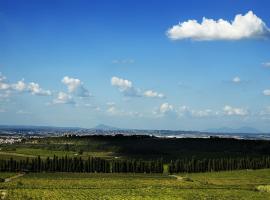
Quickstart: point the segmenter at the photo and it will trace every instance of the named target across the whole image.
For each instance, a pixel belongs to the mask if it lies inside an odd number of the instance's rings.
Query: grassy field
[[[5,172],[1,172],[0,174],[0,178],[3,179],[11,177],[17,174],[15,173]]]
[[[216,199],[257,200],[265,200],[270,199],[269,187],[270,183],[270,170],[245,170],[241,171],[189,174],[176,174],[171,176],[164,174],[96,174],[74,173],[31,173],[19,178],[6,183],[0,183],[0,195],[2,195],[2,199],[10,199],[14,200],[19,199],[55,199],[113,199],[117,200],[122,199],[196,199]],[[1,174],[0,176],[6,176]]]
[[[90,156],[94,157],[107,158],[107,159],[114,158],[114,156],[112,152],[82,152],[82,154],[77,153],[79,152],[73,151],[63,151],[51,150],[35,148],[15,148],[17,149],[5,150],[0,150],[0,158],[3,159],[9,159],[12,157],[13,159],[20,160],[27,158],[31,158],[39,156],[44,159],[46,159],[48,157],[52,157],[55,155],[60,157],[64,156],[73,157],[79,156],[85,159],[86,159]]]

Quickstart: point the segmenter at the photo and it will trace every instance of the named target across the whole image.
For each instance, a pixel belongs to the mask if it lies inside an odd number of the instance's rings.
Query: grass
[[[264,192],[269,192],[270,194],[270,185],[261,185],[257,187],[257,190]]]
[[[181,199],[185,200],[194,199],[198,200],[202,199],[237,200],[265,200],[270,199],[270,195],[267,191],[270,184],[270,170],[244,170],[240,171],[189,174],[178,174],[171,176],[164,174],[96,174],[74,173],[31,173],[7,183],[0,183],[0,192],[4,192],[4,199],[57,199],[106,199],[110,200],[127,199]]]
[[[24,159],[28,157],[31,158],[39,156],[37,155],[41,156],[41,158],[53,157],[55,155],[59,157],[66,156],[72,157],[79,156],[83,158],[88,158],[89,156],[105,158],[113,158],[114,156],[112,152],[83,152],[82,155],[78,155],[78,152],[72,151],[63,151],[51,150],[35,148],[23,148],[22,147],[18,148],[9,150],[1,150],[0,153],[0,158],[3,159],[9,159],[12,157],[13,159],[20,160]]]
[[[14,176],[15,174],[16,176],[16,173],[6,172],[0,172],[0,178],[3,179]]]

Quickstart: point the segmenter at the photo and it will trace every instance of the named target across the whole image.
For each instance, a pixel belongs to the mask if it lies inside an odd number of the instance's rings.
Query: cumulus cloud
[[[164,103],[162,104],[161,104],[159,109],[160,113],[164,114],[170,112],[174,111],[174,107],[168,103]]]
[[[248,115],[248,111],[246,109],[242,108],[235,108],[228,105],[227,105],[225,106],[224,106],[223,110],[225,115],[234,116],[232,115],[244,116]]]
[[[266,96],[270,96],[270,89],[267,89],[263,91],[263,94]]]
[[[75,102],[72,97],[72,96],[68,94],[63,92],[59,92],[56,99],[53,100],[53,104],[75,104]]]
[[[138,88],[133,87],[133,85],[131,81],[121,78],[117,77],[116,77],[115,76],[111,78],[111,85],[117,87],[121,93],[122,92],[125,96],[135,97],[139,97],[141,96],[140,91]]]
[[[161,104],[157,111],[154,111],[154,114],[159,117],[167,116],[180,117],[178,118],[185,117],[194,117],[199,118],[203,117],[216,116],[220,113],[218,112],[214,112],[214,111],[210,109],[200,110],[196,110],[192,109],[188,106],[184,105],[179,107],[176,107],[168,103],[164,103],[162,104]]]
[[[148,91],[145,91],[143,95],[146,97],[157,98],[163,98],[166,96],[164,94],[156,92],[151,90],[146,90]]]
[[[20,80],[22,81],[19,81],[16,83],[12,85],[12,88],[17,91],[21,92],[26,90],[27,89],[27,85],[24,81],[24,79]]]
[[[203,18],[201,23],[197,22],[197,20],[191,20],[185,21],[173,26],[167,31],[167,35],[170,39],[175,40],[189,39],[201,41],[220,40],[236,40],[252,38],[261,38],[269,36],[270,31],[264,22],[251,11],[250,11],[244,15],[240,14],[237,14],[232,22],[225,20],[221,19],[217,20],[217,21],[213,19]]]
[[[73,93],[80,97],[87,97],[91,96],[90,92],[84,87],[83,83],[80,79],[68,77],[69,76],[65,76],[64,78],[63,76],[62,83],[63,83],[67,86],[68,90],[69,93]]]
[[[39,84],[32,82],[30,82],[28,86],[28,88],[31,94],[34,95],[46,96],[50,96],[52,94],[50,90],[45,90],[40,87]]]
[[[166,102],[163,103],[157,108],[153,111],[153,115],[156,117],[160,118],[161,117],[167,117],[176,118],[177,116],[177,112],[173,105],[170,104]]]
[[[22,80],[17,82],[17,83],[11,85],[11,88],[16,91],[21,92],[25,92],[23,91],[29,92],[33,95],[45,96],[49,96],[53,94],[52,93],[50,90],[45,90],[40,87],[38,83],[31,82],[28,84],[25,83],[23,79]]]
[[[49,90],[45,90],[40,87],[38,83],[31,82],[28,84],[24,82],[24,79],[21,80],[16,83],[12,84],[8,83],[6,77],[4,77],[0,72],[0,90],[12,91],[23,92],[28,92],[32,94],[33,95],[48,96],[52,95],[52,92]]]
[[[241,81],[240,77],[237,76],[233,78],[232,81],[234,83],[240,83]]]
[[[132,82],[126,79],[120,78],[115,76],[111,78],[111,85],[118,88],[120,92],[122,92],[125,96],[136,97],[142,97],[159,98],[164,98],[165,96],[164,94],[156,92],[152,90],[150,90],[142,91],[141,89],[137,88],[134,87]]]
[[[223,107],[223,111],[219,111],[218,109],[217,111],[207,108],[209,109],[205,109],[199,110],[193,109],[188,106],[184,105],[179,107],[174,106],[166,102],[161,104],[158,109],[157,109],[152,113],[157,117],[162,117],[169,116],[177,118],[188,117],[199,118],[212,117],[225,116],[223,115],[232,116],[247,116],[249,113],[249,111],[243,108],[237,108],[227,105]]]
[[[113,86],[115,86],[119,88],[119,90],[123,91],[128,90],[133,87],[132,84],[132,82],[131,81],[116,77],[112,77],[111,80],[112,87]]]

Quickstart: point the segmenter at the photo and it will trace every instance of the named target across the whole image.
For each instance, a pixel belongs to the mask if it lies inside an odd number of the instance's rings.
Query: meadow
[[[180,174],[169,175],[167,174],[114,174],[68,173],[30,173],[6,183],[0,183],[1,199],[23,200],[32,199],[55,199],[53,200],[62,199],[66,200],[73,199],[106,199],[110,200],[129,199],[181,199],[186,200],[199,199],[218,199],[223,200],[227,199],[234,200],[265,200],[270,199],[270,194],[268,190],[264,189],[270,185],[270,169],[262,170],[247,170],[223,172],[202,173]],[[0,176],[7,176],[4,172]]]

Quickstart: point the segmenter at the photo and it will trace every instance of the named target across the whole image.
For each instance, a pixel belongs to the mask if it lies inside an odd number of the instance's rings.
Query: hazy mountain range
[[[71,127],[66,127],[46,126],[41,126],[21,125],[0,125],[0,130],[3,129],[7,130],[8,129],[34,129],[45,130],[43,129],[52,130],[58,130],[62,129],[73,130],[94,130],[111,131],[122,130],[120,131],[129,130],[134,130],[132,129],[128,129],[120,128],[103,124],[98,124],[98,125],[92,128]],[[206,133],[204,132],[211,133],[224,133],[229,134],[238,133],[242,133],[259,134],[264,132],[252,127],[228,128],[230,127],[222,127],[220,128],[213,128],[201,131],[195,131],[175,130],[168,130],[170,133],[170,131],[181,132],[191,132]],[[154,131],[152,130],[141,130],[144,131]]]
[[[220,128],[210,129],[205,130],[206,132],[217,133],[251,133],[255,134],[259,133],[263,133],[263,132],[259,130],[252,127],[245,127],[235,128],[224,127]]]

